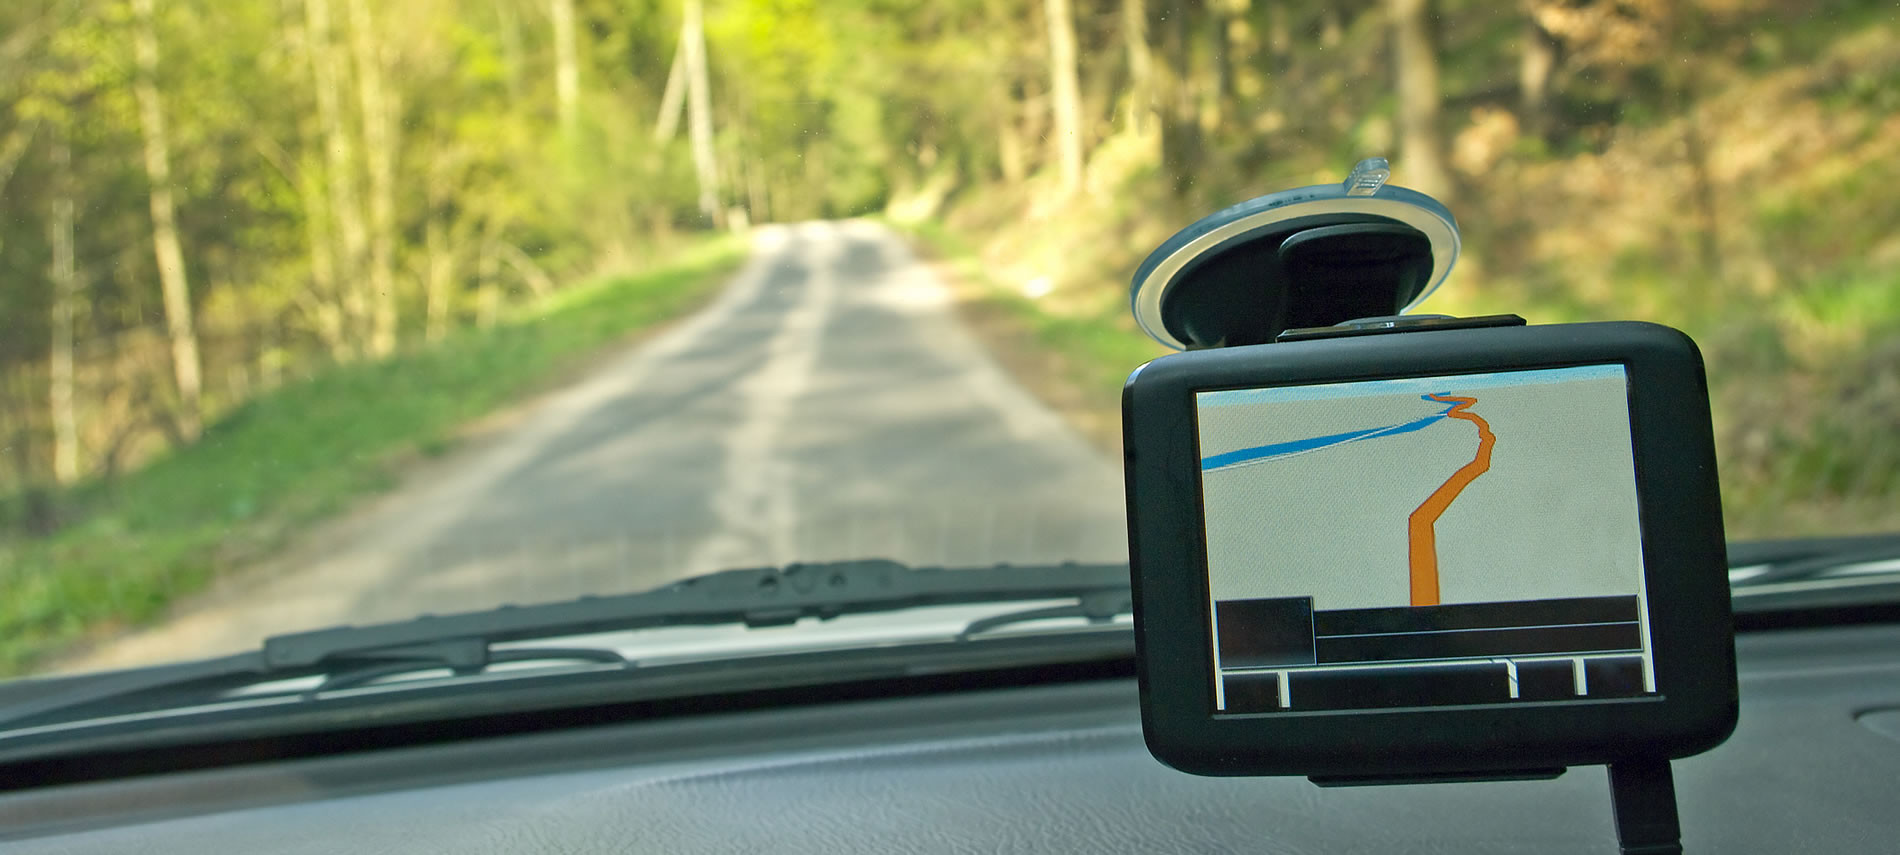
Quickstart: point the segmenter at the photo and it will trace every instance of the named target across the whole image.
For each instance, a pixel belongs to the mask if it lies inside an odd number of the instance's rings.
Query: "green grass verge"
[[[745,255],[742,241],[724,238],[693,248],[668,266],[643,274],[610,278],[568,289],[489,328],[462,330],[437,343],[379,361],[332,366],[253,399],[208,428],[202,440],[109,484],[84,484],[58,498],[64,516],[79,521],[47,538],[0,540],[0,675],[18,675],[78,640],[110,629],[147,623],[178,598],[201,590],[218,575],[258,559],[283,544],[289,534],[393,484],[403,461],[448,449],[466,423],[546,386],[609,346],[701,305]]]
[[[1650,313],[1696,334],[1708,362],[1729,536],[1742,539],[1894,530],[1900,521],[1900,446],[1891,441],[1900,403],[1900,375],[1894,372],[1900,321],[1900,290],[1891,278],[1856,266],[1803,290],[1777,295],[1767,302],[1732,300],[1723,306],[1669,304],[1674,279],[1638,258],[1621,271],[1625,294],[1662,293]],[[1057,313],[990,279],[969,240],[937,223],[899,226],[967,281],[983,284],[981,302],[1001,308],[1052,359],[1028,362],[1039,370],[1053,363],[1054,380],[1072,392],[1047,397],[1082,400],[1094,422],[1113,418],[1128,369],[1164,352],[1131,324],[1118,302],[1097,312]],[[1580,303],[1560,288],[1543,290],[1493,282],[1489,311],[1518,311],[1544,324],[1615,317],[1615,308]],[[1810,413],[1787,406],[1788,400],[1825,400]],[[1788,351],[1790,341],[1806,342],[1816,353],[1804,356]]]

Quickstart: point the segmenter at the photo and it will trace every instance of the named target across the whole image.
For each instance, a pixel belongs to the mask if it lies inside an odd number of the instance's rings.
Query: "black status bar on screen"
[[[1311,597],[1218,600],[1215,607],[1221,668],[1234,669],[1382,662],[1409,662],[1497,657],[1571,655],[1641,651],[1643,640],[1636,595],[1408,607],[1313,611]]]
[[[1644,666],[1640,602],[1633,595],[1483,603],[1313,611],[1311,597],[1228,600],[1215,603],[1225,712],[1346,709],[1493,703],[1634,696],[1650,692]]]

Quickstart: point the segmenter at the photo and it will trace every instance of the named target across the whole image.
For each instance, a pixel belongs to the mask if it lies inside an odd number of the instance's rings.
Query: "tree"
[[[1398,105],[1399,165],[1404,171],[1403,184],[1443,199],[1450,194],[1452,187],[1447,169],[1440,125],[1442,96],[1439,80],[1439,66],[1434,31],[1429,19],[1431,0],[1386,0],[1386,9],[1392,31]]]
[[[702,0],[686,0],[681,42],[686,66],[689,133],[699,188],[698,205],[701,216],[716,227],[723,226],[724,220],[721,206],[717,163],[714,151],[710,85],[707,63]]]
[[[1044,10],[1050,43],[1051,109],[1054,126],[1054,144],[1064,192],[1072,192],[1079,188],[1083,177],[1085,141],[1083,135],[1078,77],[1076,38],[1074,19],[1069,0],[1044,0]]]
[[[398,316],[395,274],[395,164],[397,144],[394,138],[394,116],[385,93],[382,50],[374,21],[364,0],[350,0],[351,43],[358,85],[360,117],[368,180],[369,248],[367,284],[371,293],[368,353],[379,357],[395,350]]]
[[[685,66],[686,58],[685,43],[683,37],[673,54],[674,58],[665,85],[655,126],[654,139],[658,142],[670,141],[676,133],[684,103],[686,73]]]
[[[1129,76],[1128,109],[1128,128],[1134,134],[1142,134],[1151,122],[1153,113],[1152,93],[1153,65],[1151,50],[1148,41],[1147,10],[1144,0],[1121,0],[1121,24]]]
[[[341,49],[334,36],[329,0],[304,0],[308,62],[311,72],[324,153],[323,182],[328,194],[324,202],[340,238],[333,267],[342,299],[344,334],[352,353],[360,353],[363,345],[363,333],[370,311],[369,287],[363,274],[370,236],[357,195],[356,166],[356,142],[347,125],[341,92],[342,86]]]
[[[134,15],[135,94],[143,137],[144,162],[150,187],[148,195],[155,257],[162,289],[174,378],[179,399],[176,421],[178,432],[187,441],[195,440],[201,431],[202,405],[201,365],[189,281],[177,225],[172,183],[169,141],[157,81],[159,50],[153,0],[132,0]]]
[[[1551,77],[1557,63],[1557,45],[1550,34],[1537,19],[1535,8],[1527,6],[1522,25],[1519,71],[1518,77],[1520,110],[1524,123],[1533,133],[1542,134],[1545,128],[1546,104]]]
[[[571,138],[574,132],[578,114],[579,86],[579,64],[577,54],[573,0],[550,0],[550,10],[554,39],[556,72],[555,79],[559,121],[562,132]]]
[[[80,469],[76,412],[73,341],[74,331],[74,312],[80,289],[74,249],[75,223],[76,218],[70,147],[62,134],[53,141],[50,159],[53,170],[55,188],[47,226],[51,258],[49,274],[52,290],[49,324],[49,407],[54,436],[53,470],[56,482],[66,484],[78,480]]]
[[[1162,100],[1160,138],[1162,166],[1169,178],[1169,188],[1175,196],[1185,195],[1195,181],[1204,151],[1204,141],[1198,111],[1198,100],[1192,64],[1192,19],[1195,12],[1194,4],[1177,0],[1164,13],[1159,35],[1164,59],[1162,76],[1158,83]]]

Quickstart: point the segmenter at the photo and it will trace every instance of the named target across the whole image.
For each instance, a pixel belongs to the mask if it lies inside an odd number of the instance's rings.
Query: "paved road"
[[[312,533],[283,560],[207,597],[164,625],[105,646],[66,666],[88,669],[246,650],[270,634],[331,625],[643,589],[686,575],[728,567],[862,557],[954,566],[1015,562],[1122,560],[1126,553],[1119,471],[997,367],[957,321],[948,290],[887,229],[855,221],[758,229],[751,260],[712,305],[570,386],[522,408],[499,426],[353,514]]]

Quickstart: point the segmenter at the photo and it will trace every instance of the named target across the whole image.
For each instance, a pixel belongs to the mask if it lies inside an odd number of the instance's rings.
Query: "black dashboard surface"
[[[1100,681],[666,720],[22,792],[0,797],[0,850],[18,853],[306,853],[875,852],[1173,852],[1346,853],[1616,852],[1604,769],[1580,767],[1552,781],[1322,789],[1300,779],[1206,779],[1174,772],[1152,761],[1142,743],[1133,681]],[[1900,626],[1753,633],[1740,639],[1743,716],[1732,740],[1710,753],[1675,763],[1686,850],[1693,852],[1900,852]]]

